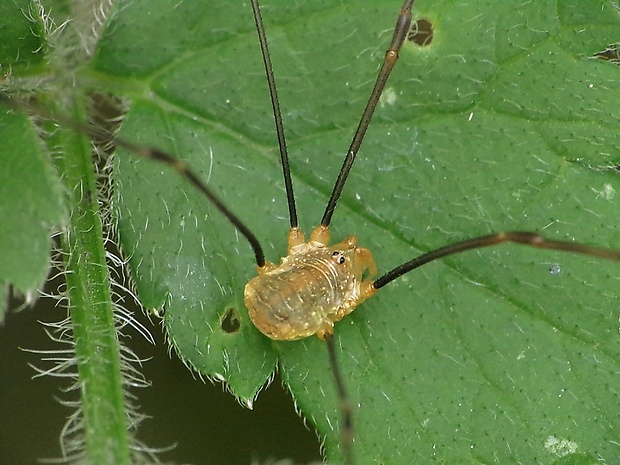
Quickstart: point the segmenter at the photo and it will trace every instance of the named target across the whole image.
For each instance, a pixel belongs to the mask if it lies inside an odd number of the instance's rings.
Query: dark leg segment
[[[354,432],[353,427],[351,406],[350,406],[337,360],[336,352],[333,334],[325,334],[323,337],[327,345],[328,353],[331,367],[339,400],[341,415],[341,420],[340,429],[342,452],[344,456],[344,465],[354,465],[352,445]]]
[[[506,243],[514,243],[532,247],[564,251],[620,261],[620,251],[611,249],[590,246],[572,242],[549,240],[535,233],[515,231],[511,232],[502,232],[475,238],[456,243],[424,254],[393,269],[374,281],[373,287],[379,289],[403,275],[429,262],[451,255],[474,249]]]
[[[396,23],[391,43],[388,49],[377,79],[350,146],[321,221],[321,225],[326,226],[330,224],[332,216],[360,147],[388,78],[398,58],[399,52],[408,34],[411,22],[411,10],[414,0],[405,0],[402,7]]]
[[[0,93],[0,104],[19,110],[37,114],[44,118],[54,121],[78,132],[85,134],[94,139],[108,141],[111,145],[125,149],[140,157],[154,160],[165,164],[173,168],[184,178],[207,197],[220,212],[227,218],[248,241],[255,255],[257,266],[261,267],[265,265],[264,252],[257,238],[251,231],[222,201],[186,164],[169,154],[158,149],[145,147],[117,138],[112,134],[98,127],[78,123],[46,111],[42,108],[35,108],[27,103],[18,101]]]
[[[289,211],[290,224],[291,228],[297,228],[298,224],[294,195],[288,157],[283,125],[274,75],[271,62],[267,39],[259,6],[258,0],[252,0],[252,7],[261,49],[271,100],[280,153]]]

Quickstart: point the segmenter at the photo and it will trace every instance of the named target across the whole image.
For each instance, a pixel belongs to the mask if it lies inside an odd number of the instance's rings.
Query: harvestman
[[[378,273],[371,251],[358,245],[356,236],[350,236],[336,244],[330,245],[329,224],[373,114],[411,25],[411,10],[414,0],[405,0],[397,19],[392,39],[372,92],[355,133],[320,223],[312,232],[307,242],[298,224],[291,176],[281,116],[266,37],[257,0],[251,0],[269,87],[278,139],[288,204],[290,224],[287,255],[279,265],[266,261],[262,247],[254,234],[186,164],[163,151],[136,145],[120,139],[115,140],[116,145],[145,158],[156,160],[171,166],[207,197],[247,240],[254,252],[258,274],[245,285],[244,300],[252,322],[266,336],[275,340],[296,340],[316,335],[327,343],[329,357],[341,406],[342,422],[342,445],[346,464],[354,463],[352,450],[353,430],[352,413],[347,398],[345,386],[338,367],[333,337],[334,324],[383,287],[405,274],[429,262],[464,251],[506,243],[515,243],[533,247],[559,250],[620,261],[620,251],[569,242],[549,240],[535,233],[518,231],[495,233],[455,243],[424,254],[400,265],[376,279],[369,279]],[[95,128],[78,128],[97,136],[106,135]]]

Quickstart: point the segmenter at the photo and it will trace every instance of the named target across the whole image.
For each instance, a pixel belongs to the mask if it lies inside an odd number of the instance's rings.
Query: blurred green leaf
[[[43,21],[39,14],[40,5],[28,0],[13,0],[0,3],[0,17],[3,21],[0,25],[0,33],[2,37],[0,44],[0,81],[12,74],[21,76],[34,73],[42,70],[47,49],[46,36]]]
[[[44,155],[41,144],[36,132],[28,118],[20,112],[0,107],[0,139],[4,148],[0,156],[2,168],[0,172],[0,245],[0,287],[11,285],[20,293],[32,295],[36,289],[41,287],[50,269],[51,230],[54,225],[59,225],[66,220],[66,211],[63,204],[60,182],[50,165],[50,160]]]

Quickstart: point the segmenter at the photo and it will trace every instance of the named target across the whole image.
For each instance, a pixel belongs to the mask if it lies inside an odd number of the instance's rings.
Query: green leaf
[[[2,36],[0,43],[0,81],[12,74],[18,75],[31,74],[42,70],[47,46],[43,21],[39,14],[40,5],[36,4],[30,0],[13,0],[0,3],[0,16],[3,20],[0,29]]]
[[[21,293],[32,295],[36,289],[41,287],[49,271],[51,242],[50,235],[51,227],[59,225],[66,221],[66,211],[63,203],[60,183],[43,151],[35,129],[25,115],[17,111],[0,107],[0,139],[4,145],[0,156],[2,167],[0,171],[0,252],[0,287],[11,285]]]
[[[352,232],[372,251],[382,272],[416,255],[453,242],[499,230],[533,230],[554,238],[620,248],[616,193],[620,188],[617,169],[620,159],[620,71],[616,64],[593,57],[620,40],[620,16],[610,1],[475,2],[419,1],[413,15],[431,20],[436,33],[430,47],[406,43],[333,219],[332,231],[335,241]],[[336,326],[338,356],[354,412],[354,452],[359,463],[554,463],[571,452],[613,463],[620,455],[617,383],[620,359],[618,292],[619,263],[511,245],[466,253],[433,263],[394,282]],[[166,150],[186,160],[257,234],[273,262],[285,253],[288,223],[270,107],[251,12],[231,3],[150,1],[123,4],[103,34],[91,72],[79,82],[132,98],[121,137]],[[242,302],[243,284],[256,273],[250,247],[191,186],[167,167],[121,155],[116,177],[119,230],[145,306],[157,308],[165,304],[165,325],[181,356],[205,374],[225,381],[244,402],[250,403],[277,363],[301,410],[325,438],[328,460],[338,462],[339,412],[324,344],[316,338],[286,343],[272,343],[251,326]],[[302,228],[308,233],[318,222],[381,61],[400,5],[396,1],[358,2],[269,3],[263,8],[279,88]],[[221,327],[232,314],[241,323],[238,330]],[[551,447],[551,438],[574,445],[574,450]]]

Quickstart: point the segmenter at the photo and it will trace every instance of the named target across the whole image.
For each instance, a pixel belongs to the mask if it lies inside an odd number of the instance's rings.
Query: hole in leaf
[[[433,25],[429,20],[425,19],[418,19],[412,23],[409,32],[407,36],[407,40],[413,42],[422,47],[427,46],[431,44],[434,36],[434,32]]]
[[[241,324],[239,318],[235,309],[231,307],[227,309],[221,321],[221,327],[224,332],[229,333],[235,333],[239,331]]]
[[[594,57],[603,60],[612,62],[616,64],[620,64],[620,44],[612,44],[614,45],[609,45],[606,49],[601,51],[594,54]]]

